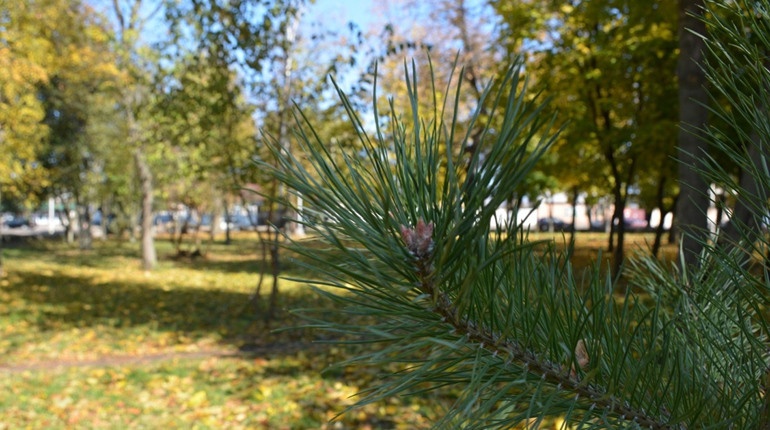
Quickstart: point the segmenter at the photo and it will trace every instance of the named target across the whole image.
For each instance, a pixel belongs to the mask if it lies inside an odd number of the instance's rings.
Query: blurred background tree
[[[291,104],[304,105],[306,114],[320,122],[318,137],[344,143],[345,152],[363,148],[326,76],[331,73],[345,90],[351,90],[350,105],[366,113],[376,63],[381,95],[392,95],[392,105],[381,102],[380,119],[389,122],[391,111],[404,112],[411,100],[398,82],[406,60],[417,58],[417,93],[430,94],[428,52],[438,82],[461,83],[453,151],[474,153],[483,140],[497,137],[502,119],[488,114],[509,100],[483,98],[483,88],[516,56],[524,62],[523,72],[536,92],[553,99],[549,109],[564,118],[551,131],[564,128],[553,150],[516,189],[505,190],[509,211],[530,202],[533,207],[559,193],[575,205],[612,201],[607,248],[614,251],[615,273],[620,273],[624,259],[624,208],[630,205],[673,214],[687,233],[681,239],[689,265],[707,231],[706,206],[716,206],[700,192],[711,187],[698,173],[698,165],[686,161],[677,168],[673,160],[699,150],[702,138],[678,126],[679,122],[705,124],[679,115],[701,105],[702,77],[682,86],[683,73],[698,73],[699,38],[692,34],[705,32],[697,18],[699,2],[654,2],[643,5],[630,1],[563,2],[438,0],[429,2],[391,1],[371,5],[374,17],[365,22],[333,23],[312,13],[322,2],[289,1],[80,1],[34,0],[17,8],[3,3],[2,43],[4,67],[0,120],[4,149],[1,160],[0,199],[7,209],[30,213],[41,209],[40,201],[56,197],[65,223],[81,233],[81,247],[89,247],[90,218],[96,213],[121,220],[124,230],[141,234],[144,268],[151,269],[156,261],[152,225],[157,211],[180,209],[222,216],[240,202],[240,190],[248,186],[270,196],[284,192],[250,163],[252,159],[267,160],[265,136],[279,140],[292,152]],[[729,215],[740,199],[727,195],[718,212]],[[729,176],[737,178],[748,167],[729,162]],[[661,223],[651,249],[657,254],[664,231]],[[725,119],[713,112],[708,119],[722,130]],[[448,79],[455,59],[464,68]],[[428,100],[421,96],[422,112],[432,108]],[[373,121],[363,120],[358,126],[372,129]],[[722,97],[713,101],[716,106],[730,104]],[[439,98],[446,96],[447,86],[437,89]],[[265,208],[276,215],[282,208]]]

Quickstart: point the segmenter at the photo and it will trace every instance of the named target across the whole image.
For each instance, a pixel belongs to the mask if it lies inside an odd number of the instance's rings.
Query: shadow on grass
[[[301,287],[284,288],[279,294],[276,317],[267,328],[252,302],[252,289],[260,264],[242,252],[245,245],[234,249],[228,248],[222,252],[223,258],[188,260],[163,259],[159,270],[146,277],[140,272],[132,244],[103,244],[90,251],[82,251],[55,243],[35,242],[27,246],[4,251],[9,276],[0,289],[0,324],[22,324],[39,333],[53,333],[74,328],[105,327],[119,336],[121,330],[134,333],[168,332],[188,342],[200,339],[214,339],[222,345],[237,347],[246,352],[268,345],[312,342],[316,334],[307,329],[294,328],[304,323],[291,313],[291,309],[330,306],[309,288]],[[263,287],[262,306],[268,301],[264,295],[272,286],[272,278],[267,278]],[[274,334],[270,329],[291,327]],[[125,276],[114,275],[118,271],[128,272]],[[216,280],[217,285],[207,285],[208,280]],[[245,276],[232,276],[238,272],[244,272]],[[232,288],[233,283],[247,284]]]

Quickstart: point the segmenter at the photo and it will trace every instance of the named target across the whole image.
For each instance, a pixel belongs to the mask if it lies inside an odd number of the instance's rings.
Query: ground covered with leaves
[[[36,242],[3,250],[7,275],[0,284],[0,428],[250,428],[291,429],[428,428],[450,401],[435,393],[421,398],[393,399],[386,404],[371,405],[333,419],[354,401],[355,394],[379,375],[370,371],[329,367],[352,353],[347,347],[318,342],[319,334],[304,329],[272,330],[303,324],[287,310],[324,304],[307,286],[282,280],[278,319],[267,329],[249,301],[259,278],[258,247],[254,238],[243,238],[230,245],[212,245],[205,259],[174,259],[171,246],[161,243],[159,269],[149,274],[140,270],[135,244],[111,242],[97,244],[92,251],[81,251],[60,243]],[[292,274],[292,265],[287,265],[287,274]]]
[[[159,241],[160,265],[152,274],[140,270],[138,244],[112,241],[96,243],[93,250],[84,251],[57,241],[32,241],[3,249],[6,277],[0,280],[0,429],[33,428],[122,428],[408,429],[428,428],[452,405],[453,395],[446,389],[407,398],[393,398],[383,404],[371,404],[338,417],[355,399],[355,395],[381,376],[380,372],[398,370],[333,367],[356,352],[353,347],[338,344],[326,334],[299,328],[304,322],[293,315],[291,309],[330,306],[306,285],[282,279],[277,319],[267,328],[251,301],[262,268],[257,238],[244,235],[229,245],[214,242],[203,259],[175,258],[175,248],[168,242]],[[572,256],[578,266],[588,265],[597,258],[604,239],[595,235],[584,235]],[[292,277],[313,277],[285,259],[283,274]],[[273,279],[264,278],[263,295],[268,291]],[[646,239],[641,235],[634,246],[643,247]]]

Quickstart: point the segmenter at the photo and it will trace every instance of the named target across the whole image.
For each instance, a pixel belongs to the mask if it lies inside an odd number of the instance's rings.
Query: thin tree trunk
[[[177,219],[174,224],[176,229],[174,233],[170,235],[172,242],[175,246],[177,256],[182,256],[183,252],[181,248],[183,243],[184,236],[189,228],[189,220],[187,217],[183,222],[179,223]]]
[[[66,243],[70,244],[74,243],[75,228],[77,223],[75,219],[73,219],[72,212],[70,208],[70,201],[62,196],[63,208],[63,217],[60,216],[62,223],[65,227],[65,232],[64,239]]]
[[[261,290],[267,268],[268,253],[269,253],[271,274],[273,277],[273,283],[267,309],[264,309],[263,319],[266,326],[268,326],[275,315],[275,308],[279,291],[280,259],[280,249],[278,245],[279,235],[278,225],[271,222],[274,218],[276,212],[275,203],[279,186],[277,180],[273,180],[269,201],[269,207],[267,216],[268,224],[268,230],[266,236],[261,235],[258,229],[255,226],[255,231],[260,239],[262,252],[262,269],[258,283],[253,296],[253,304],[256,311],[261,313]],[[276,236],[273,238],[273,231]]]
[[[478,73],[478,65],[475,57],[473,58],[479,49],[470,37],[468,23],[466,16],[468,12],[466,4],[464,0],[460,0],[453,6],[454,18],[451,23],[460,31],[461,41],[464,53],[472,55],[470,59],[464,61],[464,68],[465,74],[460,78],[465,78],[478,102],[482,99],[484,87],[482,82]],[[460,149],[468,153],[468,162],[465,167],[466,172],[468,175],[468,181],[474,180],[476,173],[471,171],[471,161],[481,144],[482,137],[484,130],[484,125],[478,122],[471,134],[470,145]],[[480,118],[486,118],[488,115],[488,107],[482,103],[479,107],[479,114]]]
[[[615,251],[615,237],[617,229],[616,226],[616,220],[618,219],[617,208],[617,204],[615,204],[613,210],[612,216],[609,225],[609,231],[608,246],[607,251],[611,253]]]
[[[275,313],[273,307],[277,301],[277,295],[279,291],[280,258],[278,244],[279,232],[275,225],[268,225],[268,230],[266,235],[262,235],[255,227],[255,231],[258,236],[261,247],[261,266],[260,275],[254,292],[251,299],[251,303],[255,313],[257,314],[263,311],[261,303],[261,293],[264,282],[265,276],[268,271],[268,257],[271,261],[270,269],[273,276],[273,283],[268,308],[264,310],[263,319],[266,326],[268,326]],[[272,183],[270,197],[267,201],[269,206],[268,213],[268,224],[272,219],[275,212],[275,202],[278,185],[276,179]],[[275,240],[272,240],[272,233],[275,229]]]
[[[270,244],[271,264],[273,280],[268,309],[265,315],[265,322],[267,324],[274,319],[277,309],[277,303],[279,291],[279,283],[281,267],[280,258],[280,253],[279,240],[280,232],[276,226],[273,239]]]
[[[669,229],[667,240],[669,245],[674,245],[678,242],[677,234],[677,230],[676,226],[678,222],[678,216],[676,211],[678,206],[678,202],[681,195],[681,193],[678,193],[675,198],[674,204],[671,210],[672,220],[671,225]]]
[[[226,200],[223,200],[224,211],[225,223],[225,244],[229,246],[232,242],[231,233],[231,224],[232,222],[229,208]]]
[[[702,19],[704,0],[679,0],[678,34],[680,51],[677,71],[679,94],[680,127],[678,141],[680,196],[676,213],[679,232],[681,236],[683,259],[685,266],[693,266],[699,264],[699,255],[708,236],[707,211],[709,200],[707,193],[708,185],[699,172],[702,168],[705,151],[704,130],[708,116],[706,82],[705,72],[702,67],[705,43],[701,35],[706,35],[706,27]]]
[[[592,214],[593,206],[588,206],[586,203],[585,207],[585,211],[588,222],[588,230],[592,232],[593,228],[594,220]]]
[[[723,221],[725,214],[725,198],[724,194],[719,194],[715,196],[716,215],[714,225],[715,223],[715,231],[718,232],[723,223]]]
[[[82,213],[79,208],[77,212],[78,216],[79,236],[79,246],[81,250],[88,250],[92,248],[91,219],[89,204],[84,204]]]
[[[651,252],[654,258],[658,258],[660,251],[662,243],[662,238],[664,231],[664,224],[663,220],[665,216],[661,208],[659,209],[661,214],[661,218],[659,223],[655,230],[655,234],[652,248]]]
[[[658,179],[658,185],[656,195],[656,205],[660,215],[660,219],[658,224],[656,227],[654,240],[652,248],[652,253],[653,257],[657,258],[660,250],[663,231],[663,227],[665,215],[664,208],[663,197],[667,178],[663,176]]]
[[[626,197],[622,196],[618,193],[615,197],[615,204],[616,208],[615,211],[617,219],[616,234],[616,241],[613,256],[613,276],[617,277],[620,273],[622,265],[624,261],[624,251],[625,229],[625,220],[624,211],[626,203]]]
[[[212,205],[210,233],[209,236],[209,243],[213,243],[216,237],[219,232],[219,227],[222,208],[222,197],[218,197],[213,199]]]
[[[101,240],[105,241],[109,233],[109,229],[110,219],[112,215],[112,197],[107,197],[102,201],[101,208],[101,217],[102,221],[101,226],[101,231],[102,235]]]
[[[633,158],[627,172],[623,188],[619,185],[615,187],[615,200],[616,212],[618,221],[617,226],[617,241],[614,253],[614,260],[613,275],[616,277],[620,275],[625,256],[624,242],[625,238],[625,216],[624,212],[627,203],[629,192],[629,188],[635,173],[635,168],[637,159]]]
[[[297,20],[286,26],[286,54],[283,65],[283,93],[280,101],[283,105],[279,116],[278,133],[277,140],[285,152],[290,153],[290,141],[287,137],[288,133],[287,123],[289,114],[292,86],[293,61],[289,50],[294,41]],[[271,235],[268,229],[268,236],[270,251],[273,282],[269,304],[264,316],[266,326],[273,319],[279,291],[280,257],[280,249],[278,242],[280,235],[278,223],[271,227],[275,230],[274,240],[270,240]],[[271,191],[270,208],[268,215],[268,220],[272,220],[275,213],[275,203],[276,197],[284,197],[284,193],[280,191],[278,182],[274,178]],[[256,220],[254,228],[259,236],[259,231]],[[259,290],[255,298],[259,299]]]
[[[725,246],[734,246],[745,240],[748,250],[758,240],[761,234],[760,225],[760,217],[757,213],[760,207],[768,200],[767,191],[759,183],[757,178],[768,170],[764,160],[766,160],[766,153],[759,135],[756,131],[752,133],[752,140],[749,144],[748,158],[753,164],[751,171],[742,171],[739,183],[738,198],[730,220],[722,231],[718,241]]]
[[[572,191],[572,218],[571,225],[569,229],[570,233],[570,240],[569,238],[570,243],[574,243],[576,230],[575,222],[577,217],[577,202],[579,195],[579,189],[575,186]]]
[[[657,258],[659,254],[662,243],[662,238],[665,231],[664,224],[666,216],[671,213],[676,204],[678,196],[675,198],[672,206],[666,207],[664,203],[665,186],[668,179],[664,176],[659,179],[659,181],[656,198],[657,206],[660,213],[660,220],[658,226],[656,227],[654,240],[652,248],[652,255]]]
[[[142,216],[141,225],[142,266],[145,271],[150,271],[157,265],[157,258],[152,230],[153,224],[153,193],[152,174],[142,151],[138,147],[134,152],[134,158],[140,182],[142,200],[141,209]]]

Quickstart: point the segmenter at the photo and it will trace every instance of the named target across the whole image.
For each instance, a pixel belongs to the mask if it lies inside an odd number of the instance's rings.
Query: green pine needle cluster
[[[556,416],[579,428],[757,428],[768,424],[770,409],[765,397],[768,374],[767,277],[757,277],[739,251],[708,243],[703,270],[681,271],[648,258],[639,258],[628,271],[634,287],[619,295],[612,279],[603,278],[597,268],[587,275],[573,273],[567,258],[545,243],[531,242],[518,219],[507,219],[505,230],[491,230],[497,208],[510,197],[554,139],[552,118],[544,115],[544,101],[530,95],[519,63],[480,102],[495,109],[489,116],[500,119],[496,126],[475,123],[478,111],[469,118],[458,118],[459,87],[431,91],[432,111],[420,112],[416,64],[404,68],[412,112],[382,117],[374,106],[375,129],[371,133],[339,90],[363,150],[353,153],[336,151],[318,137],[299,109],[295,115],[295,139],[290,153],[278,142],[271,147],[277,164],[263,166],[305,203],[297,217],[323,246],[306,247],[301,241],[290,244],[317,276],[318,293],[338,303],[351,322],[303,310],[311,325],[367,345],[365,353],[345,365],[370,366],[384,371],[380,383],[363,391],[358,406],[399,395],[419,395],[444,390],[458,393],[456,404],[445,415],[438,428],[507,428],[520,423],[534,428],[543,417]],[[473,127],[483,127],[481,142],[469,142]],[[766,201],[751,207],[766,211]],[[462,150],[472,144],[479,148],[471,152]],[[453,94],[440,101],[436,94]],[[360,326],[362,316],[372,323]]]

